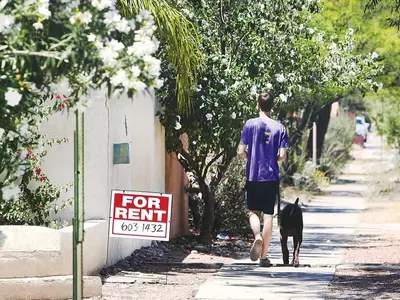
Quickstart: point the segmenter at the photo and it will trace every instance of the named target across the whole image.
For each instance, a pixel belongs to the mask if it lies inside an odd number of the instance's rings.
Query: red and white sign
[[[158,240],[168,241],[170,234],[170,223],[172,203],[172,194],[151,193],[131,191],[113,190],[112,193],[110,219],[110,236],[117,237]]]

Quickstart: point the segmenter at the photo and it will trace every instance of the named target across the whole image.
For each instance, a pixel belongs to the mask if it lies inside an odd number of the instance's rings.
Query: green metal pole
[[[74,134],[74,208],[73,231],[73,300],[83,300],[83,255],[84,225],[84,122],[83,113],[78,110],[76,112],[76,128]]]

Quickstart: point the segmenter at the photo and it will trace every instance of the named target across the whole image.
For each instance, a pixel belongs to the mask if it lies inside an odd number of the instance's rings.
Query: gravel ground
[[[122,300],[143,299],[156,300],[160,299],[167,300],[174,300],[193,299],[202,283],[219,270],[223,263],[231,262],[235,258],[248,255],[248,250],[250,246],[250,241],[243,240],[221,241],[214,241],[212,248],[197,244],[193,239],[187,240],[181,239],[170,243],[162,242],[137,250],[130,256],[114,265],[104,269],[100,273],[103,280],[103,295],[99,297],[93,297],[89,300]]]
[[[339,266],[324,298],[331,299],[400,299],[400,188],[398,184],[390,187],[390,190],[385,189],[375,192],[382,184],[375,185],[375,190],[371,194],[368,205],[368,209],[362,214],[362,222],[358,234],[346,251],[343,260],[343,264],[356,264],[356,266]],[[373,266],[368,266],[368,264],[373,264]]]

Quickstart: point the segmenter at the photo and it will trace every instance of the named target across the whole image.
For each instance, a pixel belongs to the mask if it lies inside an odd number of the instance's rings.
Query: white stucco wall
[[[109,214],[111,189],[122,189],[161,192],[165,192],[165,147],[163,127],[155,116],[157,104],[153,96],[146,92],[132,100],[125,96],[118,99],[107,100],[105,91],[96,91],[91,94],[93,105],[85,113],[85,128],[84,133],[85,153],[84,157],[85,175],[84,179],[85,187],[85,220],[96,219],[108,220]],[[74,157],[73,148],[73,133],[75,126],[75,114],[58,113],[42,126],[41,131],[48,138],[68,138],[68,143],[50,148],[44,162],[43,170],[53,183],[60,184],[66,184],[73,181],[73,161]],[[109,244],[108,263],[111,264],[130,254],[136,249],[150,244],[150,241],[112,238]],[[130,164],[113,165],[113,143],[130,143]],[[69,207],[58,215],[62,218],[70,222],[73,216],[73,207]],[[65,197],[72,198],[73,194],[72,188]],[[108,239],[106,233],[103,238]]]
[[[0,226],[0,266],[0,278],[44,277],[49,276],[71,275],[73,255],[72,244],[73,228],[70,226],[59,230],[36,226]],[[85,239],[83,253],[83,270],[85,275],[91,275],[97,272],[107,261],[107,242],[108,222],[104,220],[91,220],[84,223]]]

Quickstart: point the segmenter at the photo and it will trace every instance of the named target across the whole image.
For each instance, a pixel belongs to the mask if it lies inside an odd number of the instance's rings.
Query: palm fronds
[[[177,9],[172,6],[165,0],[119,0],[121,7],[121,12],[126,16],[131,17],[135,15],[142,9],[146,9],[152,12],[158,27],[158,32],[160,40],[166,47],[166,54],[170,63],[174,66],[176,74],[176,86],[175,88],[179,111],[189,113],[191,110],[191,103],[190,96],[192,88],[197,84],[197,73],[202,62],[202,58],[200,50],[200,43],[195,26]]]

